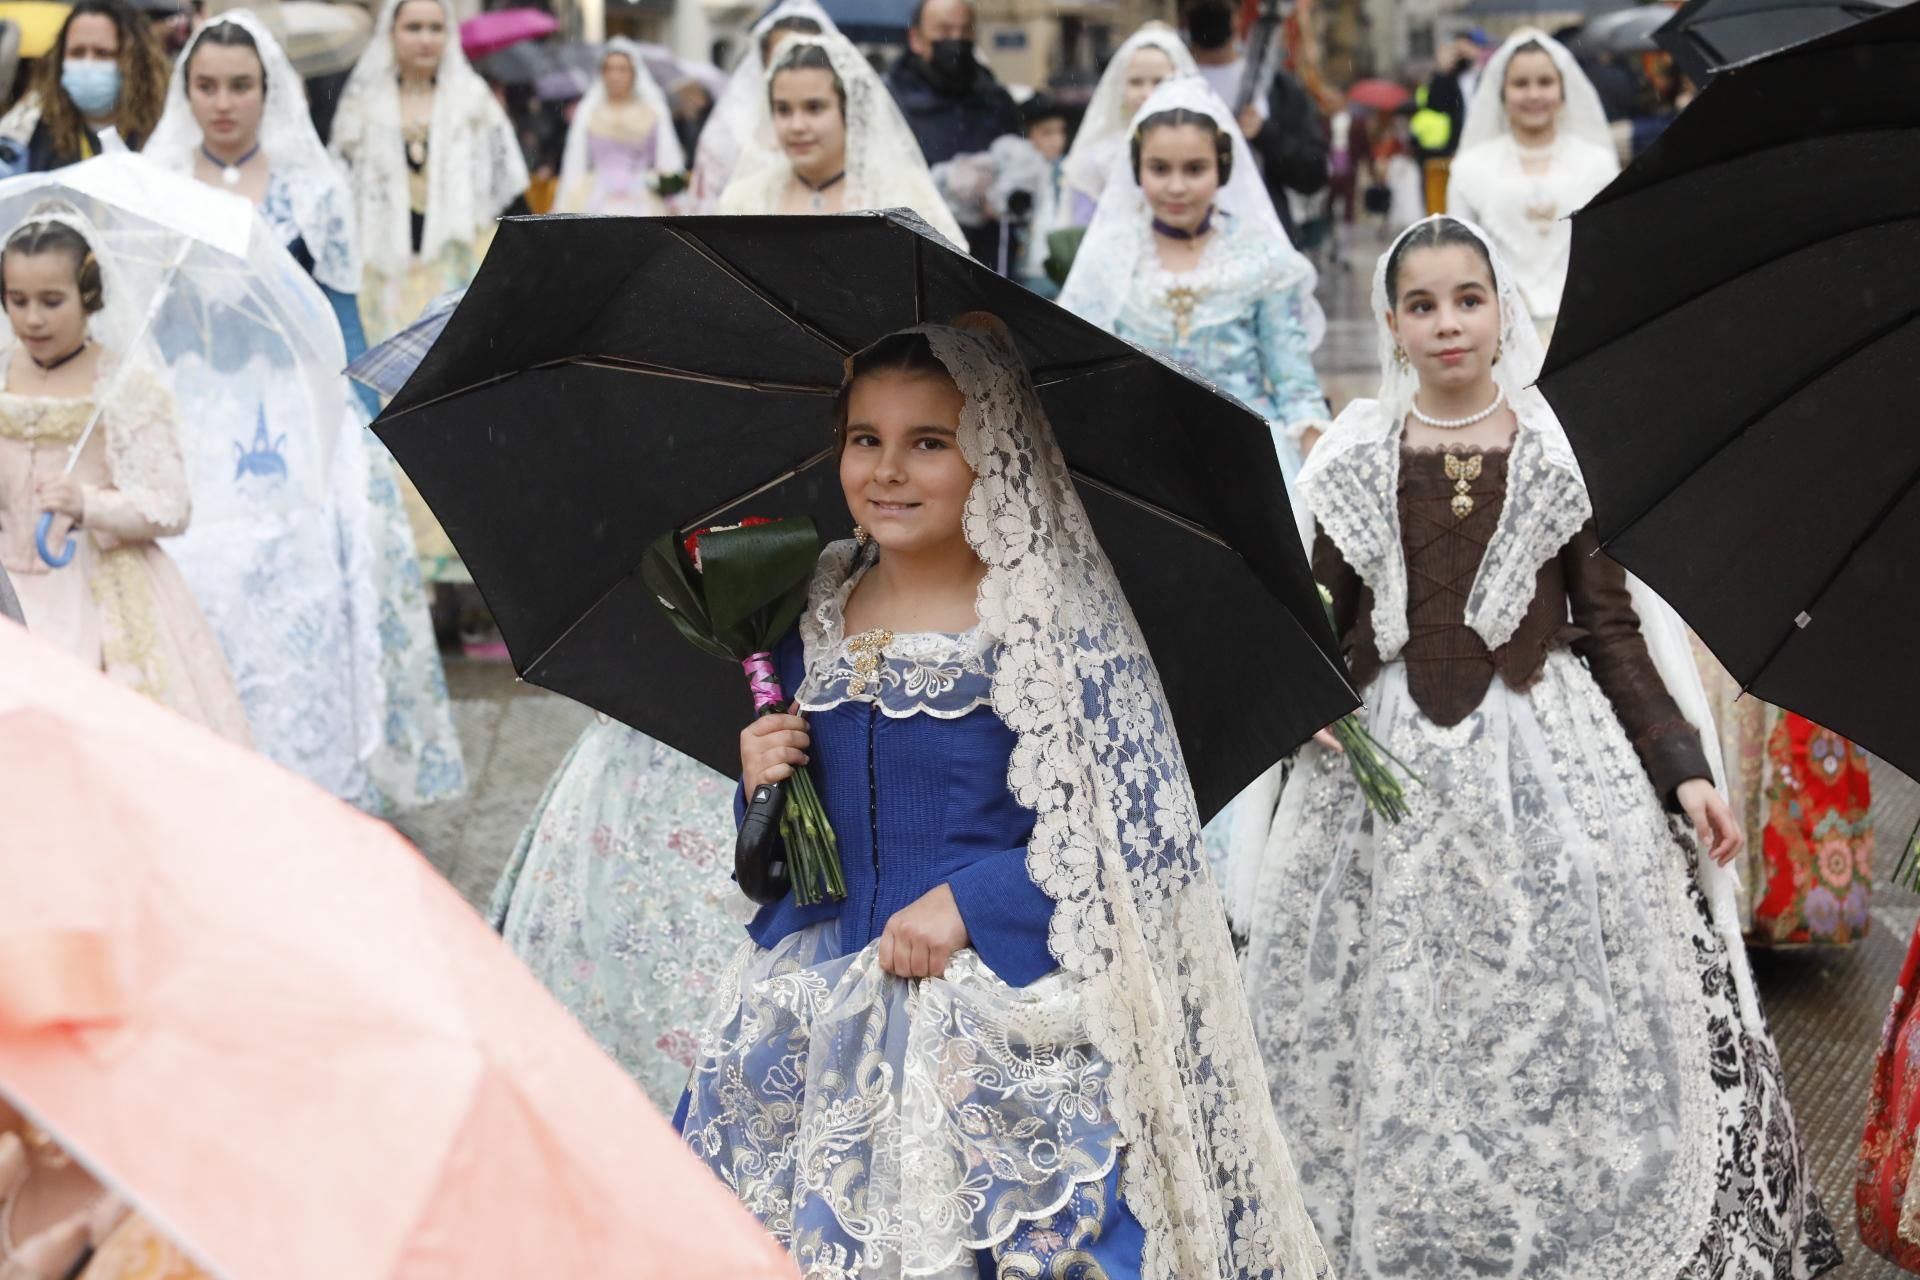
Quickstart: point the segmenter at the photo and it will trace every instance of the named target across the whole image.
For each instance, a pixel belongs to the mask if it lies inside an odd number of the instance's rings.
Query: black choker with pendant
[[[812,182],[795,169],[794,176],[810,193],[810,205],[814,210],[824,210],[824,194],[845,179],[847,173],[844,169],[819,183]]]
[[[1210,206],[1198,224],[1190,230],[1169,225],[1158,218],[1152,219],[1151,226],[1155,233],[1174,240],[1193,240],[1204,236],[1210,232],[1215,210]]]
[[[74,360],[87,350],[89,344],[84,338],[80,345],[69,352],[48,362],[43,362],[29,352],[29,359],[44,373],[50,373],[66,365]]]

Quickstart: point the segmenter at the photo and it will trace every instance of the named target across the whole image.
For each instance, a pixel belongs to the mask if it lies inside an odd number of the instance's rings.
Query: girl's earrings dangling
[[[1498,365],[1503,351],[1503,340],[1496,339],[1496,349],[1491,360],[1491,365]]]
[[[858,547],[863,549],[871,542],[871,536],[863,525],[856,524],[853,529],[853,536]]]
[[[1393,353],[1393,358],[1396,364],[1404,369],[1408,364],[1408,358],[1404,348],[1396,344]]]

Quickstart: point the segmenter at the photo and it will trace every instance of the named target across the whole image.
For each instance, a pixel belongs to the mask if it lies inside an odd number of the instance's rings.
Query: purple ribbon
[[[762,713],[767,707],[777,707],[785,701],[770,652],[755,652],[741,662],[747,677],[756,714]]]

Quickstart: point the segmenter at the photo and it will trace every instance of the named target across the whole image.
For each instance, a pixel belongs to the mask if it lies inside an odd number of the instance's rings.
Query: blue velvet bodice
[[[811,734],[810,771],[837,836],[848,894],[846,900],[799,908],[790,897],[761,909],[748,928],[763,947],[817,921],[839,918],[843,950],[854,952],[881,936],[890,917],[942,883],[950,886],[976,952],[1004,982],[1022,987],[1056,968],[1047,943],[1053,903],[1028,877],[1025,861],[1034,818],[1011,794],[1006,777],[1015,737],[989,705],[992,651],[977,637],[899,636],[877,679],[859,695],[849,694],[848,670],[832,652],[814,655],[814,677],[808,679],[797,629],[775,651],[783,689],[800,694]]]

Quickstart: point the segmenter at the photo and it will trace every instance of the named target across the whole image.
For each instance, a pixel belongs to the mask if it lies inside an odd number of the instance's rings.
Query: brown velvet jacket
[[[1711,776],[1697,732],[1682,714],[1652,662],[1633,607],[1623,569],[1602,551],[1591,521],[1539,568],[1532,604],[1509,641],[1492,651],[1465,621],[1467,599],[1505,502],[1507,453],[1496,450],[1481,451],[1478,472],[1469,477],[1471,452],[1457,452],[1452,476],[1442,452],[1408,450],[1402,453],[1398,505],[1408,584],[1408,639],[1401,652],[1411,693],[1423,713],[1442,727],[1457,724],[1480,704],[1496,673],[1511,689],[1526,690],[1540,678],[1548,653],[1567,646],[1584,660],[1624,727],[1657,791],[1670,805],[1676,788],[1689,778]],[[1331,592],[1336,633],[1358,688],[1370,684],[1383,667],[1372,623],[1373,594],[1323,530],[1313,546],[1314,577]],[[1464,515],[1456,515],[1454,502],[1463,497]]]

